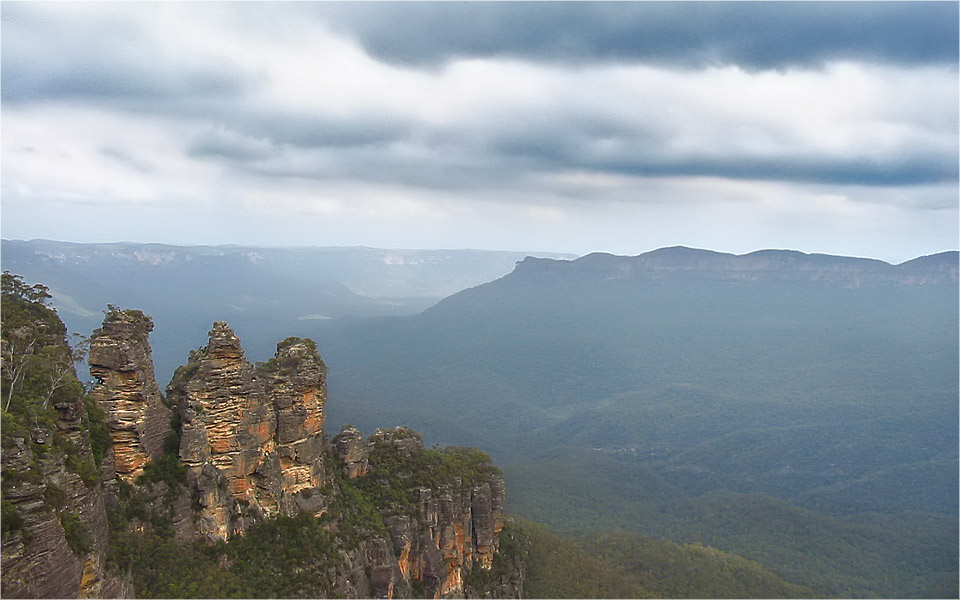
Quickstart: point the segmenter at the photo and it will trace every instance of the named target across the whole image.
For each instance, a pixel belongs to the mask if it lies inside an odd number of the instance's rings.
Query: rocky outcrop
[[[181,422],[180,461],[186,466],[189,486],[195,493],[199,507],[199,532],[209,539],[226,539],[231,535],[243,532],[250,519],[308,511],[320,515],[326,507],[322,496],[313,494],[330,482],[324,454],[328,443],[323,432],[323,407],[326,400],[326,369],[312,341],[291,338],[279,344],[276,356],[256,369],[245,359],[240,341],[226,323],[217,321],[211,331],[208,346],[192,354],[189,363],[178,370],[167,391],[169,400],[178,406]]]
[[[216,322],[210,334],[208,345],[192,355],[189,363],[178,371],[167,391],[168,399],[178,407],[181,421],[180,461],[186,466],[189,486],[195,491],[200,508],[198,522],[201,534],[213,540],[224,539],[235,533],[242,533],[244,522],[240,514],[240,501],[261,516],[277,515],[279,504],[270,492],[277,486],[277,476],[270,478],[270,458],[275,448],[276,414],[266,401],[251,364],[245,360],[239,339],[224,322]]]
[[[523,564],[495,560],[503,518],[504,482],[487,455],[472,448],[426,449],[421,435],[409,428],[379,429],[366,440],[356,428],[346,427],[331,444],[323,431],[327,369],[312,340],[291,337],[278,344],[275,357],[255,366],[246,360],[240,340],[225,322],[215,322],[207,346],[193,352],[168,385],[165,405],[155,382],[148,338],[153,322],[140,312],[111,309],[91,340],[90,369],[98,381],[90,399],[102,409],[102,430],[113,446],[98,452],[99,470],[94,466],[88,418],[79,383],[73,396],[56,396],[56,427],[8,430],[5,416],[3,442],[3,514],[18,523],[3,526],[3,594],[7,596],[72,597],[131,597],[138,560],[154,555],[141,549],[121,560],[133,573],[123,577],[109,571],[105,560],[111,534],[124,544],[183,543],[186,552],[197,541],[217,542],[253,532],[253,525],[278,516],[318,517],[312,523],[331,535],[324,559],[307,566],[321,582],[315,589],[346,597],[519,597]],[[230,569],[234,559],[222,554],[218,569]]]
[[[284,515],[306,510],[320,514],[324,506],[309,501],[314,491],[324,487],[332,481],[332,474],[323,460],[328,443],[323,431],[326,396],[326,366],[318,355],[316,344],[310,339],[290,338],[278,344],[275,357],[257,368],[276,415],[277,424],[274,440],[281,475],[280,498],[281,509]]]
[[[471,573],[492,571],[500,533],[503,528],[504,483],[498,471],[483,453],[471,448],[454,448],[443,450],[426,450],[421,435],[406,427],[378,430],[364,443],[359,443],[357,429],[348,426],[334,441],[334,450],[346,476],[356,472],[356,456],[362,455],[367,463],[367,472],[355,476],[361,489],[376,491],[378,487],[402,492],[402,496],[393,493],[394,501],[380,505],[395,559],[382,566],[380,574],[394,573],[393,578],[378,588],[374,579],[372,591],[383,593],[385,589],[424,588],[428,596],[443,597],[518,595],[520,589],[496,585],[480,590],[468,583]]]
[[[81,388],[72,372],[69,379],[75,383],[74,392],[56,395],[52,402],[53,413],[39,414],[53,418],[51,422],[38,417],[29,429],[23,428],[16,415],[5,413],[2,450],[4,521],[2,548],[2,597],[49,597],[60,598],[131,597],[132,590],[128,582],[108,571],[106,562],[109,533],[104,498],[92,455],[87,418]]]
[[[368,474],[369,469],[369,454],[371,446],[364,439],[360,431],[352,426],[346,426],[335,439],[335,453],[340,462],[344,476],[351,479]]]
[[[104,411],[113,442],[111,457],[113,470],[124,482],[131,483],[142,474],[145,465],[163,455],[164,441],[170,430],[170,411],[163,404],[155,376],[148,336],[153,327],[152,319],[137,310],[120,310],[112,308],[107,313],[102,326],[91,338],[89,355],[90,373],[98,382],[91,393]]]

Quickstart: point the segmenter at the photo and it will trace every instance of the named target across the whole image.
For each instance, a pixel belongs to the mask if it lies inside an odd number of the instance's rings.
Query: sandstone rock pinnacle
[[[155,377],[148,336],[153,327],[152,319],[137,310],[121,310],[111,307],[106,315],[101,328],[95,332],[91,339],[89,355],[90,373],[99,381],[90,394],[99,402],[105,413],[113,442],[113,465],[117,474],[128,483],[135,481],[149,461],[158,459],[163,453],[164,440],[170,430],[170,411],[163,404]]]

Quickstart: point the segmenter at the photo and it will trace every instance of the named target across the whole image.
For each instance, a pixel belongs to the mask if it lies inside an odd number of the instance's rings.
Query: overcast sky
[[[2,234],[4,238],[254,245],[359,245],[400,248],[470,248],[635,254],[672,244],[740,253],[768,247],[874,257],[894,262],[958,247],[958,6],[957,2],[639,3],[54,3],[2,2],[2,147]]]

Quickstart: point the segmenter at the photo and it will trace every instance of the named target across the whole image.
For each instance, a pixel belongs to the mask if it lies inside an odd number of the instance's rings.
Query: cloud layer
[[[2,4],[3,236],[81,238],[49,218],[50,210],[82,223],[86,213],[98,235],[161,241],[453,246],[637,253],[668,242],[744,251],[774,245],[896,259],[956,246],[958,148],[957,7],[956,3],[221,3]],[[124,217],[155,215],[135,236]],[[206,215],[207,229],[185,224],[190,215]]]

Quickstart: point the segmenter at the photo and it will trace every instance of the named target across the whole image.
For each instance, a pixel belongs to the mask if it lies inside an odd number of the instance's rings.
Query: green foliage
[[[121,572],[132,571],[135,590],[138,597],[189,598],[326,597],[332,597],[330,570],[336,568],[340,561],[333,536],[325,529],[321,521],[308,515],[281,517],[257,523],[242,536],[237,536],[213,546],[202,544],[183,546],[171,538],[122,532],[111,535],[109,561]]]
[[[810,598],[819,596],[810,589],[785,582],[756,563],[697,543],[682,545],[663,540],[656,540],[621,532],[588,535],[580,544],[585,550],[611,567],[621,569],[656,597],[665,598]]]
[[[78,516],[72,512],[67,510],[61,510],[57,514],[64,532],[66,540],[71,550],[78,555],[82,555],[90,550],[91,544],[89,534],[85,526]]]
[[[86,409],[90,435],[91,449],[96,466],[99,468],[108,450],[112,445],[112,440],[110,432],[106,422],[105,415],[102,409],[94,398],[88,395],[84,397],[84,405]]]
[[[265,375],[278,373],[284,375],[292,375],[296,370],[302,359],[296,356],[284,356],[280,358],[274,356],[264,362],[260,362],[256,364],[256,369],[259,374]],[[277,344],[277,354],[281,353],[285,349],[296,344],[303,344],[308,348],[309,356],[320,365],[321,372],[325,375],[327,372],[327,366],[319,354],[317,348],[317,344],[311,339],[292,336]]]
[[[342,519],[339,524],[341,539],[347,548],[357,548],[363,540],[372,533],[387,534],[387,529],[384,523],[382,515],[378,506],[383,506],[381,497],[362,484],[362,479],[349,480],[339,477],[337,481],[340,494],[334,498],[329,513]]]
[[[122,320],[133,323],[136,338],[140,341],[146,341],[146,337],[153,328],[153,321],[151,317],[144,314],[141,310],[135,309],[122,309],[112,304],[107,304],[107,309],[103,311],[104,315],[104,321]],[[95,339],[103,334],[102,327],[94,330],[91,337]]]
[[[14,504],[5,498],[0,501],[0,507],[2,507],[2,512],[0,512],[0,524],[4,538],[13,531],[21,529],[23,525],[23,518],[21,514]]]
[[[107,505],[107,512],[108,522],[111,532],[111,536],[126,533],[130,520],[137,519],[145,522],[150,520],[143,493],[132,485],[117,477],[116,481],[118,492],[118,501]]]
[[[854,521],[830,517],[797,507],[768,496],[715,492],[691,498],[664,480],[654,470],[626,461],[594,453],[569,450],[550,460],[541,460],[506,468],[507,484],[512,493],[510,510],[530,516],[568,534],[580,535],[613,527],[685,544],[701,543],[753,560],[785,581],[811,588],[821,595],[848,597],[952,597],[956,586],[957,517],[907,512],[895,515],[862,514]]]
[[[520,525],[529,542],[529,553],[527,563],[527,572],[523,587],[523,597],[530,598],[652,598],[651,594],[621,569],[607,563],[595,557],[569,539],[553,534],[543,526],[523,520]]]
[[[164,453],[159,460],[152,461],[145,466],[143,472],[137,480],[137,484],[165,482],[174,490],[186,484],[186,468],[179,460],[180,433],[175,430],[170,432],[165,440]]]
[[[376,441],[369,455],[370,473],[353,481],[353,485],[364,492],[380,509],[412,510],[419,498],[418,488],[437,489],[446,486],[474,486],[490,481],[491,477],[500,474],[500,470],[493,464],[489,455],[473,447],[448,447],[441,450],[433,449],[414,451],[407,457],[402,456],[396,447],[386,442]]]
[[[61,450],[65,456],[65,465],[68,470],[78,475],[86,486],[93,487],[99,479],[99,472],[93,463],[91,455],[81,451],[75,443],[62,435],[56,434],[53,436],[54,446]]]
[[[177,368],[173,377],[173,381],[184,383],[190,380],[196,373],[199,369],[199,362],[191,361]]]
[[[43,496],[45,504],[54,510],[61,510],[66,504],[67,497],[62,488],[52,482],[48,482],[45,486]]]
[[[26,427],[52,425],[57,417],[54,407],[57,403],[77,400],[83,386],[77,381],[73,365],[82,358],[82,350],[72,350],[66,340],[66,329],[54,310],[45,305],[49,295],[46,287],[39,284],[27,286],[19,276],[4,272],[2,278],[2,366],[0,370],[2,385],[2,409]]]
[[[0,289],[5,297],[15,298],[36,305],[45,306],[51,296],[48,292],[49,288],[41,284],[28,285],[24,282],[22,277],[5,270],[0,277]]]

